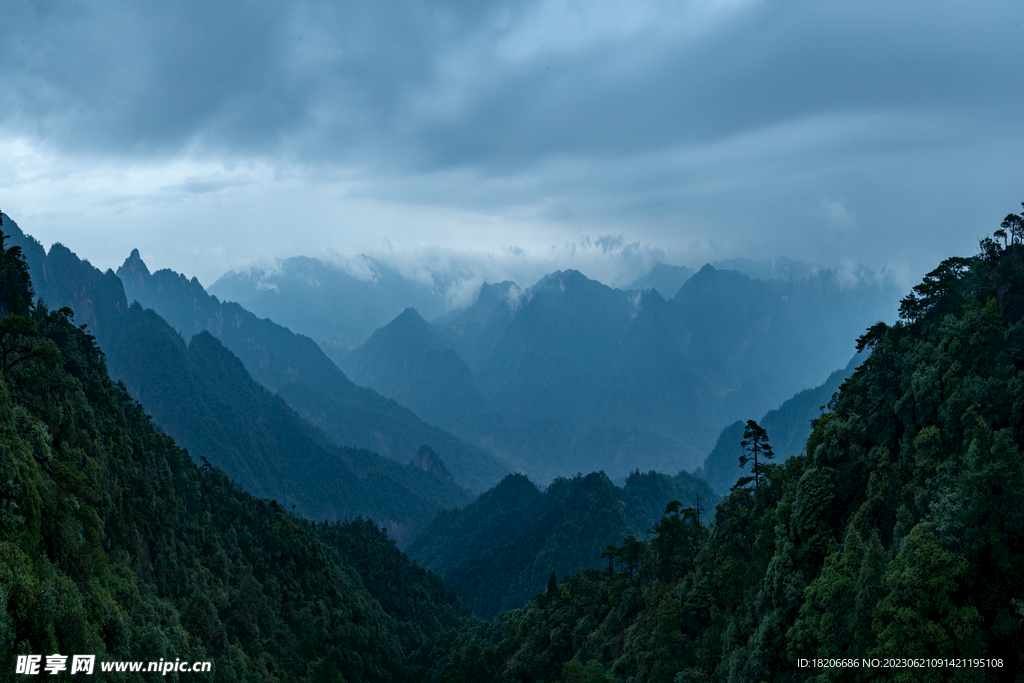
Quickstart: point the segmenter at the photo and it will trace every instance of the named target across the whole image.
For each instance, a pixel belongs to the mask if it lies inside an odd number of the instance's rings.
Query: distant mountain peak
[[[545,276],[535,285],[531,289],[531,295],[543,290],[556,290],[560,292],[565,292],[570,290],[581,291],[587,288],[605,288],[604,284],[589,278],[578,270],[569,269],[562,271],[556,271]]]
[[[427,322],[414,307],[406,307],[395,319],[395,321],[408,321],[406,320]]]
[[[668,300],[657,289],[651,288],[638,291],[639,298],[637,299],[638,305],[642,305],[650,303],[662,303]]]
[[[418,469],[440,480],[451,483],[453,482],[453,477],[440,456],[428,445],[424,444],[418,450],[414,458],[413,464]]]
[[[673,297],[687,280],[693,275],[694,271],[688,267],[660,263],[656,263],[647,274],[635,280],[623,289],[628,290],[642,290],[655,289],[665,300]]]
[[[131,252],[117,272],[119,277],[125,277],[120,273],[124,272],[129,277],[133,277],[137,278],[141,276],[147,277],[151,274],[141,257],[139,250],[135,247]]]
[[[391,321],[377,330],[371,335],[370,339],[395,338],[396,336],[413,334],[430,347],[445,346],[439,329],[422,317],[416,308],[407,307]],[[369,343],[368,339],[360,348]]]

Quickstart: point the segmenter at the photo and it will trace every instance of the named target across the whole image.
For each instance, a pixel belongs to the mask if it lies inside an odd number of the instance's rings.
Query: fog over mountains
[[[391,537],[403,544],[440,509],[461,505],[498,482],[511,469],[491,454],[424,423],[411,412],[371,390],[354,386],[314,342],[232,304],[224,304],[206,294],[198,282],[165,270],[151,275],[135,251],[118,272],[103,273],[59,243],[46,250],[5,215],[4,230],[25,255],[38,300],[53,309],[67,306],[94,335],[113,378],[123,383],[161,428],[189,450],[193,459],[222,468],[245,491],[277,501],[314,520],[333,520],[368,516],[389,528]]]
[[[423,251],[386,261],[363,254],[326,260],[303,256],[283,259],[266,266],[254,266],[242,271],[228,271],[205,289],[222,300],[236,302],[262,317],[267,317],[317,341],[331,357],[340,358],[410,306],[427,320],[454,318],[458,311],[474,304],[487,284],[513,277],[520,288],[528,286],[519,276],[538,280],[556,270],[541,258],[533,262],[523,253],[519,267],[512,269],[505,265],[486,267],[487,258],[445,253],[441,255]],[[605,258],[589,261],[580,253],[581,264],[573,268],[600,282],[625,290],[655,289],[667,300],[700,268],[664,263],[665,252],[651,245],[627,244],[609,237],[586,246],[603,254]],[[800,280],[830,268],[807,262],[778,257],[755,260],[736,258],[708,262],[717,270],[733,270],[759,280]],[[847,289],[872,284],[892,292],[905,289],[904,274],[885,270],[878,273],[847,260],[831,269]],[[895,315],[895,304],[884,316],[891,318]],[[637,278],[629,273],[643,273]]]
[[[278,270],[253,269],[239,273],[229,271],[208,288],[209,293],[225,301],[234,301],[261,317],[266,317],[296,332],[310,336],[333,358],[339,358],[408,306],[415,307],[431,319],[448,311],[450,304],[434,284],[428,285],[404,277],[378,260],[363,255],[345,262],[345,268],[330,264],[315,258],[297,257],[281,261]]]
[[[117,271],[103,276],[125,293],[72,297],[103,340],[115,316],[92,310],[103,301],[137,301],[166,319],[186,340],[205,332],[217,338],[255,380],[278,395],[305,421],[338,445],[364,448],[406,463],[426,444],[439,454],[436,468],[428,457],[417,462],[477,494],[487,489],[510,470],[522,471],[538,482],[601,470],[619,482],[635,469],[672,473],[701,469],[718,490],[737,472],[731,463],[736,444],[712,450],[726,425],[764,415],[798,392],[819,385],[851,359],[852,340],[878,319],[891,319],[898,291],[888,278],[861,267],[829,270],[787,259],[717,262],[696,270],[661,263],[623,289],[612,288],[573,270],[552,272],[528,288],[511,281],[480,285],[469,306],[451,308],[454,282],[421,283],[364,256],[364,272],[302,257],[283,262],[279,270],[226,274],[210,290],[244,302],[221,301],[194,280],[166,269],[151,274],[135,250]],[[783,438],[802,440],[814,411],[804,405]],[[465,494],[436,492],[427,498],[454,502]],[[195,351],[218,354],[219,345],[204,341]],[[115,351],[112,369],[129,368]],[[143,379],[135,379],[135,392],[146,397]],[[396,470],[387,476],[401,480],[410,476]]]
[[[0,17],[0,206],[22,226],[0,213],[0,680],[39,673],[74,679],[72,655],[95,655],[97,670],[126,673],[148,661],[179,682],[200,662],[210,683],[481,683],[707,683],[1024,678],[1024,216],[1021,193],[1024,150],[1024,3],[683,1],[377,2],[138,3],[5,2]]]
[[[854,352],[850,341],[877,319],[891,319],[897,291],[869,270],[831,271],[780,259],[775,268],[803,276],[763,280],[708,265],[692,276],[680,267],[660,266],[636,284],[683,285],[667,299],[656,288],[613,290],[576,271],[554,272],[527,289],[513,282],[483,285],[475,302],[466,309],[451,311],[432,322],[409,307],[338,362],[355,383],[371,387],[467,440],[490,449],[539,480],[601,469],[618,478],[637,467],[673,472],[699,467],[724,426],[738,419],[758,417],[801,390],[820,385],[834,371],[845,366]],[[773,265],[739,262],[746,269],[767,275]]]
[[[786,258],[720,261],[697,270],[661,263],[622,289],[611,288],[574,270],[551,272],[529,287],[510,281],[480,284],[467,306],[453,307],[454,294],[464,299],[467,283],[435,274],[430,282],[409,277],[375,259],[363,256],[340,265],[302,256],[282,261],[278,268],[226,273],[208,292],[314,339],[351,380],[398,402],[426,421],[492,453],[539,481],[602,469],[618,481],[637,468],[673,473],[701,468],[724,427],[736,421],[760,417],[800,391],[818,386],[851,359],[852,340],[877,319],[892,320],[899,291],[890,277],[859,266],[828,269]],[[132,258],[118,271],[127,278]],[[304,411],[316,423],[316,410]],[[810,423],[797,430],[802,438]]]

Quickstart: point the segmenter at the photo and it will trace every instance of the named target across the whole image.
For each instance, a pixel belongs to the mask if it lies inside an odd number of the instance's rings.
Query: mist
[[[268,3],[254,6],[79,3],[5,6],[0,36],[0,82],[6,97],[0,116],[0,206],[45,243],[64,242],[102,268],[116,267],[136,246],[152,267],[171,267],[210,284],[224,273],[299,255],[341,260],[366,254],[411,272],[442,272],[449,261],[462,279],[532,281],[545,272],[575,268],[610,285],[630,282],[655,260],[697,268],[706,261],[783,256],[833,267],[846,262],[897,273],[912,283],[945,256],[970,253],[1021,200],[1023,136],[1018,120],[1024,98],[1020,5],[1008,2],[942,7],[921,3],[730,2],[419,4]]]

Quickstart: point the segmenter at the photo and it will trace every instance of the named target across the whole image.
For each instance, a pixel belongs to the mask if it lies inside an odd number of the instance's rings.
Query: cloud
[[[632,295],[630,297],[630,319],[634,320],[639,313],[642,301],[642,291],[637,291]]]
[[[815,208],[814,214],[821,218],[828,230],[832,232],[839,232],[849,230],[857,227],[857,222],[852,212],[847,208],[845,199],[834,200],[827,198],[823,198]]]
[[[506,292],[506,296],[511,312],[514,313],[531,300],[533,295],[532,288],[524,289],[513,283]]]
[[[609,250],[616,250],[621,251],[624,245],[624,239],[622,235],[607,235],[599,237],[593,243],[604,253],[608,253]]]
[[[116,265],[134,245],[206,280],[252,259],[332,252],[367,255],[384,237],[415,250],[442,243],[457,253],[489,254],[524,278],[550,267],[575,267],[606,282],[626,282],[658,259],[699,266],[704,260],[784,255],[833,265],[844,259],[877,265],[902,258],[913,272],[924,272],[946,255],[971,251],[975,238],[1020,201],[1024,83],[1016,5],[1007,1],[942,8],[920,2],[785,3],[738,0],[453,3],[334,3],[319,1],[234,4],[107,3],[91,0],[79,3],[8,3],[0,29],[0,153],[4,208],[43,238],[89,250],[95,262]],[[409,272],[424,283],[465,282],[441,261]]]
[[[337,263],[347,274],[360,281],[367,282],[376,282],[379,277],[378,273],[373,267],[373,262],[369,258],[361,254],[358,256],[341,260]]]
[[[467,277],[466,279],[456,282],[449,286],[445,294],[446,303],[449,310],[456,309],[463,309],[468,307],[475,303],[479,295],[481,287],[484,282],[482,278],[476,277]]]

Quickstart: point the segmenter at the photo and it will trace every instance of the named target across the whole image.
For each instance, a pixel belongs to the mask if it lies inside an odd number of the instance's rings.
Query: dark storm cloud
[[[300,214],[307,242],[280,241],[280,250],[346,244],[376,232],[398,239],[434,240],[439,226],[453,226],[445,238],[482,250],[574,243],[584,235],[619,235],[623,243],[665,248],[677,260],[785,255],[830,264],[845,256],[880,267],[890,258],[917,260],[921,271],[949,253],[962,253],[991,228],[988,216],[1014,209],[1024,188],[1022,112],[1024,108],[1024,11],[1018,3],[927,3],[716,0],[705,2],[433,2],[394,0],[356,2],[18,3],[0,1],[0,144],[28,149],[0,180],[16,188],[12,202],[43,216],[46,198],[76,190],[99,206],[134,207],[176,205],[187,215],[139,214],[138,224],[217,224],[191,238],[221,241],[179,247],[226,255],[253,232],[274,236],[274,224]],[[82,205],[69,206],[64,215],[88,213]]]
[[[964,6],[958,14],[921,4],[883,3],[761,3],[691,39],[681,39],[682,27],[651,25],[621,41],[600,41],[570,54],[540,53],[518,65],[493,64],[500,87],[481,87],[459,115],[444,121],[423,123],[423,143],[440,163],[471,163],[501,159],[523,162],[544,155],[593,155],[612,159],[645,151],[705,143],[814,117],[887,112],[933,114],[980,119],[1004,132],[1017,130],[1014,112],[1024,100],[1021,63],[1008,47],[1021,38],[1009,11],[980,11]],[[893,149],[892,131],[879,130],[871,139],[855,141]],[[921,144],[910,136],[902,145]]]
[[[700,144],[791,121],[841,113],[939,111],[985,121],[997,130],[1014,128],[1023,98],[1016,10],[1009,5],[936,6],[929,3],[851,3],[773,2],[745,5],[671,4],[648,11],[662,15],[626,31],[615,30],[616,13],[627,23],[633,5],[391,3],[37,3],[8,5],[3,23],[4,125],[75,151],[158,154],[196,147],[218,153],[282,155],[304,161],[433,168],[530,164],[540,157],[566,155],[614,158],[672,146]],[[543,32],[546,14],[556,25]],[[883,133],[877,144],[892,145]]]
[[[95,3],[11,4],[5,8],[0,53],[6,102],[0,118],[8,132],[35,136],[70,152],[149,155],[172,154],[185,150],[216,154],[273,155],[318,161],[337,155],[368,151],[394,133],[392,127],[410,83],[421,81],[430,69],[436,41],[447,36],[436,25],[443,17],[414,4],[374,3],[336,5],[332,3]]]

